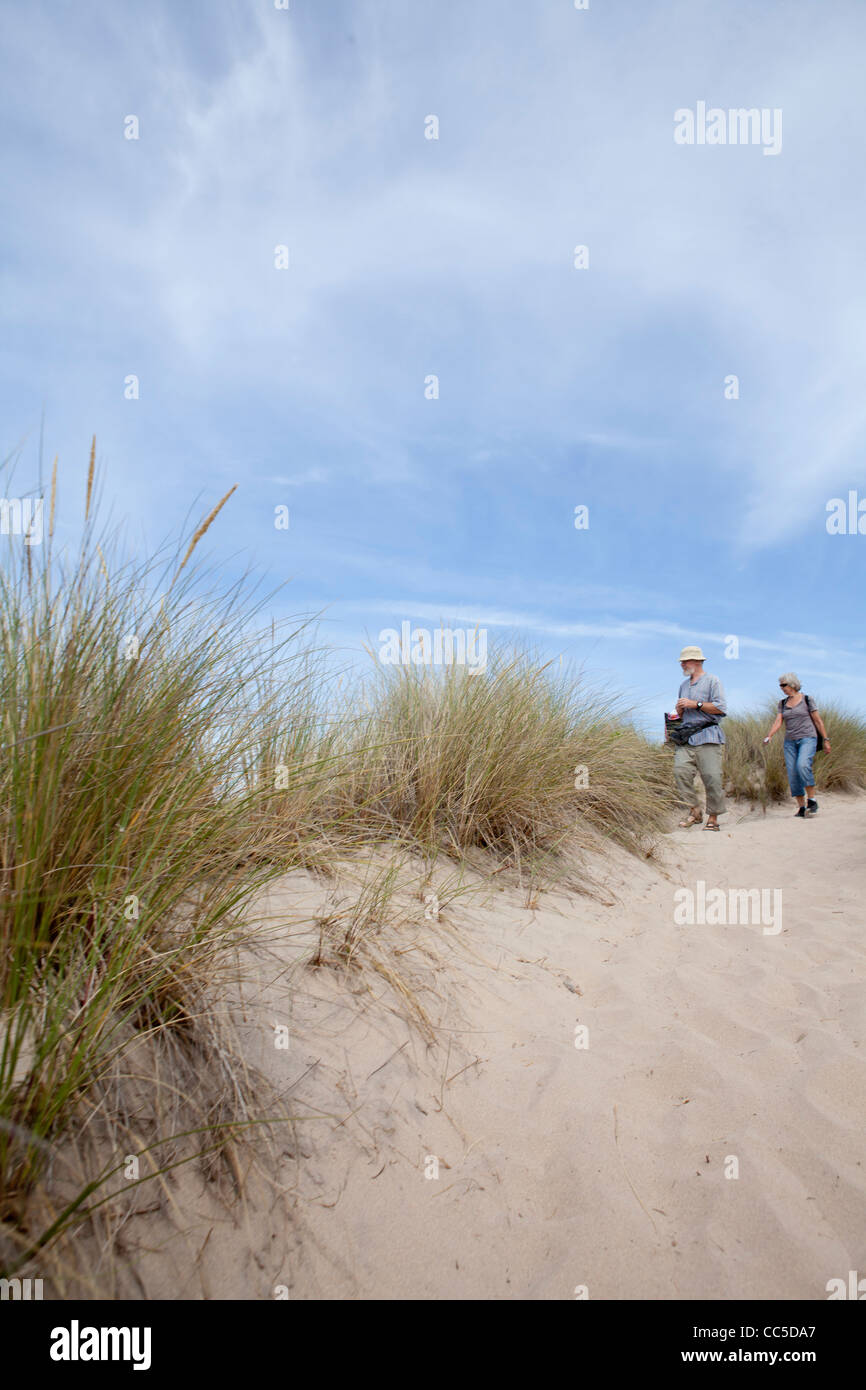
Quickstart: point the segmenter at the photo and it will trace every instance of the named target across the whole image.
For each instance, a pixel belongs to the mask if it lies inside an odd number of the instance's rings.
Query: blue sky
[[[524,0],[292,0],[287,12],[267,0],[105,1],[0,3],[5,42],[0,79],[2,222],[0,374],[4,453],[23,444],[20,472],[35,471],[43,411],[46,457],[60,454],[61,504],[71,536],[94,431],[107,504],[138,546],[157,541],[240,485],[208,538],[210,553],[229,579],[253,560],[271,583],[290,581],[277,607],[283,613],[328,609],[322,633],[350,659],[383,628],[448,621],[526,639],[619,690],[652,727],[677,690],[681,644],[700,641],[734,708],[775,693],[778,672],[794,668],[811,694],[866,711],[862,593],[866,535],[827,535],[827,500],[866,492],[866,280],[863,270],[866,10],[860,2],[623,3]],[[677,145],[673,112],[698,105],[782,110],[782,150],[769,158],[758,145]],[[289,531],[273,528],[276,505],[290,507]],[[575,505],[589,507],[589,529],[574,530]],[[289,269],[275,269],[274,246],[289,246]],[[589,268],[574,268],[574,246],[589,247]],[[123,398],[128,375],[139,377],[139,400]],[[139,139],[123,138],[126,116],[139,118]],[[727,635],[739,637],[739,659],[724,658]],[[439,399],[424,398],[428,375],[439,377]],[[739,399],[724,398],[728,375],[739,377]],[[439,139],[424,138],[427,116],[438,117]]]

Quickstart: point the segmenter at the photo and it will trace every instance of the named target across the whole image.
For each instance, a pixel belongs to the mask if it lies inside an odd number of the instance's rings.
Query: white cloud
[[[444,602],[437,604],[405,598],[356,600],[339,604],[339,611],[389,614],[393,618],[427,621],[499,628],[563,639],[598,638],[633,643],[647,642],[656,639],[674,639],[684,645],[699,640],[702,645],[725,645],[729,634],[702,630],[697,636],[694,629],[656,619],[634,620],[607,618],[596,621],[569,621],[556,617],[531,612],[509,611]],[[800,662],[862,660],[861,655],[825,645],[822,638],[800,633],[795,641],[775,641],[739,635],[739,648],[744,654],[766,652]]]

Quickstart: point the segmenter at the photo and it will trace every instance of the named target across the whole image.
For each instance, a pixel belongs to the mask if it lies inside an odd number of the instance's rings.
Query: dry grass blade
[[[56,495],[57,471],[58,457],[56,454],[52,468],[49,521],[49,539],[53,538],[54,530]]]
[[[185,567],[197,545],[216,518],[223,507],[237,488],[236,483],[224,496],[212,510],[204,520],[194,534],[179,567],[175,579]]]
[[[95,471],[95,453],[96,441],[94,435],[92,439],[88,471],[86,493],[85,522],[89,519]]]

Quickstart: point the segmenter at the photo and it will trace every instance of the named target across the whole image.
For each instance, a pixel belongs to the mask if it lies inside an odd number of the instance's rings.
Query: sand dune
[[[824,797],[818,817],[796,822],[789,809],[728,814],[721,834],[674,830],[656,860],[642,862],[617,851],[594,863],[600,897],[548,892],[530,909],[516,887],[500,886],[443,910],[441,923],[406,940],[419,998],[433,1014],[436,1041],[426,1041],[384,978],[371,990],[353,975],[299,966],[317,936],[308,930],[264,951],[244,995],[242,1042],[250,1060],[293,1096],[298,1145],[288,1145],[279,1183],[292,1194],[285,1215],[263,1211],[249,1194],[242,1218],[213,1231],[206,1254],[180,1279],[188,1296],[259,1298],[283,1285],[290,1298],[571,1299],[584,1287],[592,1299],[825,1299],[827,1280],[866,1270],[864,922],[866,798]],[[783,889],[782,930],[766,932],[760,922],[680,925],[674,921],[674,893],[701,880],[709,887]],[[271,895],[262,917],[313,914],[322,886],[296,873]],[[169,1242],[143,1269],[151,1296],[176,1282],[186,1261]],[[274,1048],[273,1031],[282,1018],[290,1025],[289,1051]],[[276,959],[294,969],[274,980]]]

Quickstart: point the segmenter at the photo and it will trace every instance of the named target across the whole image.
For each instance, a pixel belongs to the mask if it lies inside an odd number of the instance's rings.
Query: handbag
[[[804,695],[808,711],[812,720],[817,739],[816,753],[823,750],[824,746],[824,737],[814,724],[813,710],[814,706],[810,696]],[[780,714],[786,705],[786,698],[780,701]]]

